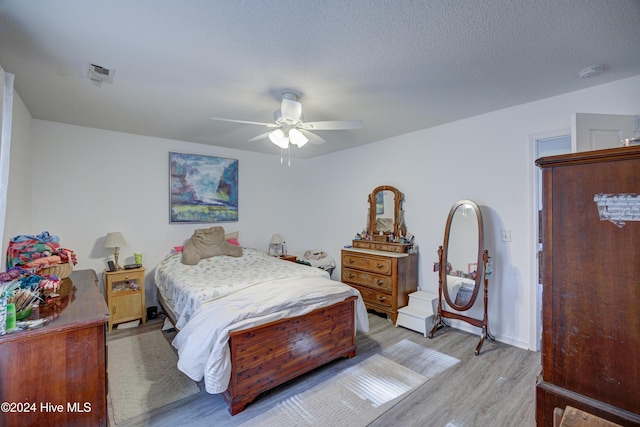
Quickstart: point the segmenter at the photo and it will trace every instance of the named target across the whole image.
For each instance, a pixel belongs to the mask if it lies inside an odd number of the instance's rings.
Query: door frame
[[[571,127],[556,130],[532,134],[529,135],[530,175],[530,248],[531,253],[530,260],[530,279],[529,283],[533,284],[530,288],[530,325],[529,336],[530,350],[535,351],[541,351],[541,323],[542,295],[540,290],[539,263],[539,220],[538,209],[540,189],[538,176],[541,172],[534,162],[538,157],[538,147],[539,141],[547,139],[566,137],[571,138],[572,134]],[[573,144],[568,150],[573,151]]]

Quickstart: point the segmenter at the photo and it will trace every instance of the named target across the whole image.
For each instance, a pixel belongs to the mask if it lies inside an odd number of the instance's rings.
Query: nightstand
[[[107,304],[111,315],[108,321],[108,331],[112,331],[112,325],[139,319],[146,324],[145,299],[145,267],[140,268],[104,272],[105,282],[105,288]]]

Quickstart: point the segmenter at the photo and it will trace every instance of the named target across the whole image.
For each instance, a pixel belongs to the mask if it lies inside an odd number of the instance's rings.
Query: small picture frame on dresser
[[[113,261],[108,261],[108,268],[110,272],[116,271],[115,265]]]

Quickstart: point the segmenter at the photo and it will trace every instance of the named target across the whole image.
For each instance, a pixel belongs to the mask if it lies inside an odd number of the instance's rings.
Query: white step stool
[[[422,291],[419,291],[409,294],[409,304],[403,307],[398,310],[398,315],[395,327],[402,326],[415,331],[420,332],[426,337],[432,326],[434,319],[434,315],[437,310],[438,295],[431,293]]]

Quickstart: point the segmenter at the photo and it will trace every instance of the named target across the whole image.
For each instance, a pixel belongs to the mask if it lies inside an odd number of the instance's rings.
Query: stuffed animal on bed
[[[237,257],[242,256],[242,248],[225,241],[225,232],[223,227],[212,227],[207,229],[199,229],[195,230],[192,236],[185,244],[182,254],[182,263],[186,265],[196,265],[202,259],[220,255],[225,255]]]

